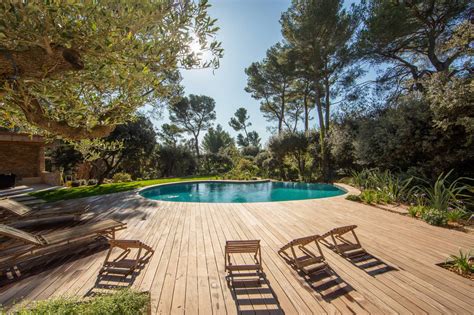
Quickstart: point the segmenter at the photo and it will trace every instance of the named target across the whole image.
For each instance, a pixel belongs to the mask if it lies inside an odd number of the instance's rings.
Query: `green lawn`
[[[118,183],[105,184],[98,186],[85,186],[45,191],[33,192],[30,195],[40,198],[49,202],[87,197],[121,192],[152,185],[175,182],[197,180],[219,179],[217,176],[196,176],[194,177],[186,177],[168,178],[148,180],[137,181]]]

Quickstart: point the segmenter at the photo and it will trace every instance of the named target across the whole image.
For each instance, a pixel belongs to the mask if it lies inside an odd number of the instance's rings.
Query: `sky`
[[[220,28],[217,34],[217,39],[222,42],[224,50],[224,56],[220,61],[220,66],[217,70],[207,69],[182,70],[183,79],[182,84],[185,88],[185,95],[194,94],[211,96],[216,102],[216,123],[220,124],[235,137],[237,133],[228,125],[230,119],[239,107],[245,107],[248,111],[252,125],[250,129],[258,132],[264,143],[270,135],[266,129],[271,123],[266,121],[260,111],[259,101],[251,98],[250,94],[244,91],[247,81],[247,77],[244,71],[252,62],[259,61],[264,58],[268,48],[282,39],[281,30],[279,20],[282,12],[290,6],[290,0],[210,0],[209,15],[213,18],[217,18],[217,24]],[[167,113],[165,112],[161,123],[167,120]]]
[[[244,71],[252,62],[260,61],[265,57],[267,49],[283,39],[279,22],[282,12],[286,11],[290,5],[291,0],[210,0],[211,7],[208,12],[211,17],[217,19],[217,25],[221,28],[217,33],[217,40],[221,42],[224,49],[224,55],[220,62],[220,67],[216,69],[205,69],[181,70],[183,79],[182,84],[185,89],[185,95],[194,94],[210,96],[216,101],[216,124],[221,124],[234,138],[237,133],[229,126],[228,122],[238,108],[243,107],[247,109],[252,125],[248,130],[257,131],[262,139],[263,145],[272,134],[266,128],[270,126],[276,127],[275,122],[267,122],[260,111],[260,101],[253,99],[249,93],[245,92],[247,77]],[[167,111],[164,111],[162,120],[157,121],[157,127],[163,123],[168,122]],[[346,5],[351,4],[354,0],[347,0]]]

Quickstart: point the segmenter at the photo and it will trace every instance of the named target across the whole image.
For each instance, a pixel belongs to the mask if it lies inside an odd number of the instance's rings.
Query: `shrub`
[[[346,198],[346,200],[354,201],[358,202],[362,201],[361,200],[360,196],[351,194],[352,195],[348,195]]]
[[[125,315],[146,314],[149,302],[149,295],[143,293],[130,290],[120,290],[113,294],[97,296],[91,299],[86,301],[75,298],[62,298],[35,302],[30,306],[19,309],[14,313],[20,315],[41,314],[110,314]]]
[[[419,217],[423,215],[427,210],[429,210],[430,209],[425,206],[421,205],[418,205],[414,206],[410,206],[408,209],[408,214],[413,217]]]
[[[449,209],[446,213],[446,217],[449,222],[458,222],[462,220],[466,215],[467,214],[464,210],[458,209]]]
[[[423,193],[428,204],[432,208],[442,211],[446,211],[450,208],[464,210],[464,206],[462,200],[468,197],[467,193],[470,186],[462,184],[462,180],[472,180],[468,178],[458,178],[449,184],[448,178],[452,172],[452,170],[446,174],[441,173],[433,185],[419,186],[416,188]]]
[[[124,182],[128,182],[132,181],[131,175],[127,173],[121,172],[114,174],[114,175],[112,179],[113,182],[116,183]]]
[[[459,256],[455,255],[449,255],[451,256],[447,259],[446,264],[450,266],[457,272],[461,274],[466,274],[472,272],[474,272],[474,262],[472,261],[473,257],[472,258],[471,252],[467,253],[466,254],[461,251],[463,250],[459,250]]]
[[[87,184],[91,186],[96,185],[97,185],[98,181],[95,179],[89,179],[87,183]]]
[[[394,200],[392,196],[386,192],[384,191],[369,189],[362,191],[359,197],[364,202],[368,204],[385,204],[392,203]]]
[[[421,214],[421,218],[426,222],[431,225],[440,226],[446,225],[447,224],[447,220],[446,215],[444,212],[437,209],[432,208],[430,209],[425,211]]]

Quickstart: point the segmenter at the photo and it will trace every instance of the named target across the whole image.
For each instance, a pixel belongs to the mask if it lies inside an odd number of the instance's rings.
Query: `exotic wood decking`
[[[128,228],[118,233],[118,238],[137,239],[151,246],[156,251],[150,260],[133,280],[133,288],[151,292],[152,310],[156,313],[186,313],[191,314],[277,312],[296,313],[460,313],[472,313],[474,309],[474,282],[435,265],[444,261],[449,254],[457,254],[459,249],[468,250],[474,248],[474,235],[432,226],[417,220],[346,200],[342,197],[301,201],[243,204],[218,204],[155,202],[139,197],[131,192],[95,197],[70,203],[90,202],[100,218],[111,218],[127,223]],[[73,257],[56,267],[17,282],[0,287],[0,304],[8,305],[23,298],[33,300],[63,295],[84,295],[93,289],[107,251],[102,251],[87,257],[78,259]],[[321,245],[325,257],[334,274],[329,278],[318,276],[313,278],[300,275],[278,255],[278,249],[291,239],[324,232],[332,228],[350,224],[358,224],[357,233],[363,246],[372,257],[350,261]],[[225,280],[224,246],[226,240],[260,239],[266,280],[260,287],[244,286],[230,289]]]

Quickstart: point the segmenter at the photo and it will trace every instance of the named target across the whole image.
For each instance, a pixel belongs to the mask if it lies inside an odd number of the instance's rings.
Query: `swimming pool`
[[[195,182],[168,184],[144,189],[140,191],[140,195],[146,198],[157,200],[181,202],[233,203],[263,202],[313,199],[331,197],[345,194],[345,191],[335,186],[327,184],[313,183],[267,182]]]

